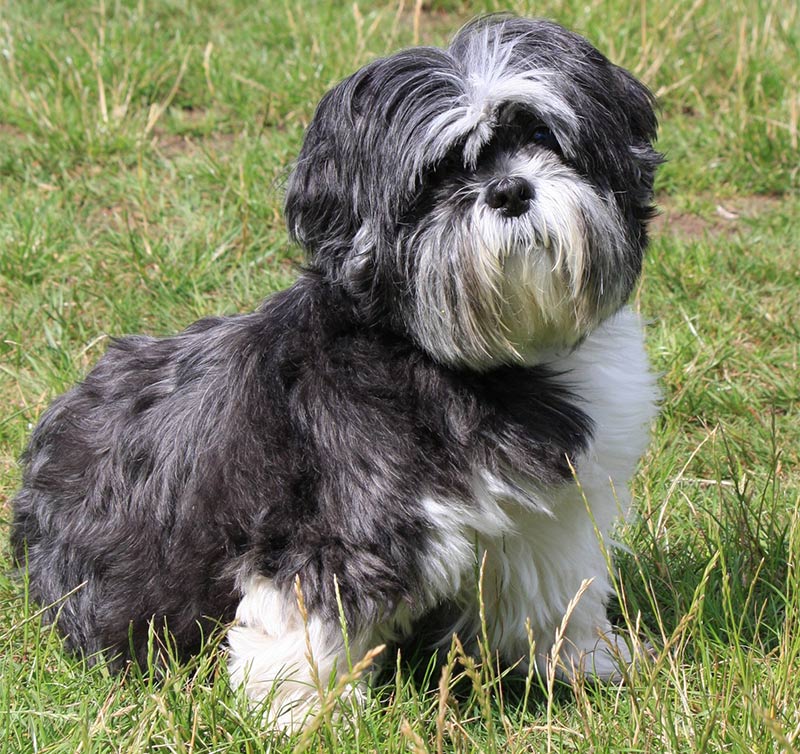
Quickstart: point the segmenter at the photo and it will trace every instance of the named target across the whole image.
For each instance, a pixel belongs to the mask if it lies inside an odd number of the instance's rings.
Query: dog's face
[[[407,334],[441,363],[483,370],[502,363],[537,363],[554,349],[572,346],[626,301],[638,277],[647,240],[654,172],[661,159],[651,146],[657,129],[651,94],[632,75],[610,63],[583,38],[550,22],[491,16],[465,27],[447,50],[417,47],[369,64],[329,92],[317,108],[287,192],[286,211],[291,234],[307,249],[312,265],[351,294],[361,314]]]

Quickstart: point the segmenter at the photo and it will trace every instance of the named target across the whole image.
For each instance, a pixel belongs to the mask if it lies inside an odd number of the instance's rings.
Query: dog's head
[[[661,158],[652,146],[657,126],[651,93],[629,73],[611,63],[584,39],[551,22],[503,16],[480,19],[461,30],[448,49],[413,48],[371,63],[328,92],[319,104],[288,187],[286,213],[291,235],[306,248],[312,265],[354,297],[363,315],[404,331],[436,359],[451,366],[485,369],[501,363],[535,363],[551,350],[575,344],[628,299],[638,277],[647,240],[646,223],[651,216],[653,177]]]

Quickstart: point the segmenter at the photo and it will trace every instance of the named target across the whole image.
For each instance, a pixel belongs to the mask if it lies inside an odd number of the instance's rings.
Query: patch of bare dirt
[[[167,159],[186,155],[193,156],[200,152],[229,151],[237,137],[235,134],[221,132],[208,126],[209,112],[202,108],[177,108],[168,110],[169,128],[163,123],[156,124],[150,135],[150,146]]]
[[[743,221],[752,220],[776,210],[783,201],[780,197],[763,195],[754,195],[726,199],[703,201],[703,209],[696,211],[689,211],[678,208],[672,199],[658,200],[659,215],[653,220],[652,226],[654,233],[670,234],[690,239],[701,239],[709,235],[729,235],[737,233],[742,229]]]
[[[27,133],[18,127],[4,122],[0,122],[0,137],[1,137],[7,140],[20,141],[27,141]]]
[[[185,155],[191,156],[203,151],[229,151],[237,138],[235,134],[223,133],[215,133],[200,137],[188,134],[171,134],[156,129],[150,145],[159,153],[167,158],[172,158]]]

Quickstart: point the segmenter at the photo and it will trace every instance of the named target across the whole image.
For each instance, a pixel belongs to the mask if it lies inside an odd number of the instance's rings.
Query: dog
[[[23,456],[23,483],[13,502],[12,546],[17,561],[28,570],[30,594],[60,628],[68,646],[118,667],[131,660],[147,663],[149,632],[167,630],[177,656],[191,655],[214,625],[228,624],[229,676],[255,701],[266,698],[270,722],[295,729],[318,702],[313,678],[325,680],[376,645],[402,642],[437,627],[432,646],[447,646],[456,632],[467,646],[485,628],[490,648],[509,664],[525,663],[535,639],[534,664],[544,672],[565,613],[569,613],[556,658],[562,675],[616,679],[633,653],[612,629],[604,607],[612,589],[605,552],[616,520],[629,509],[628,481],[646,447],[659,396],[644,350],[642,324],[626,304],[640,275],[653,208],[657,121],[653,97],[646,87],[580,36],[546,20],[491,15],[466,25],[447,48],[415,47],[371,62],[325,94],[314,114],[286,189],[285,212],[290,235],[307,253],[307,265],[291,287],[268,298],[253,314],[202,319],[172,338],[135,336],[116,339],[87,377],[45,410]]]

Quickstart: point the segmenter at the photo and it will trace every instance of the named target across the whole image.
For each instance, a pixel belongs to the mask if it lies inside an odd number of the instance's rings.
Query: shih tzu
[[[173,338],[123,337],[114,342],[86,379],[45,410],[24,456],[23,486],[13,502],[13,547],[17,561],[28,569],[30,592],[77,650],[117,663],[147,660],[149,631],[168,629],[179,655],[192,654],[209,628],[229,621],[230,675],[255,700],[270,696],[269,717],[277,724],[295,728],[316,705],[307,642],[321,679],[346,667],[343,615],[353,659],[380,643],[402,642],[436,624],[442,646],[456,631],[466,645],[480,632],[477,580],[480,571],[489,644],[510,665],[529,657],[531,629],[537,666],[544,668],[562,618],[583,584],[584,591],[570,613],[558,661],[563,674],[612,679],[632,656],[605,616],[611,584],[602,542],[630,503],[626,485],[646,445],[657,398],[637,318],[626,305],[643,263],[658,154],[652,146],[657,126],[652,95],[630,73],[612,64],[583,38],[549,21],[490,15],[463,28],[447,49],[417,47],[374,61],[333,88],[319,103],[288,185],[285,208],[290,234],[307,251],[307,266],[293,286],[267,299],[254,314],[203,319]]]

